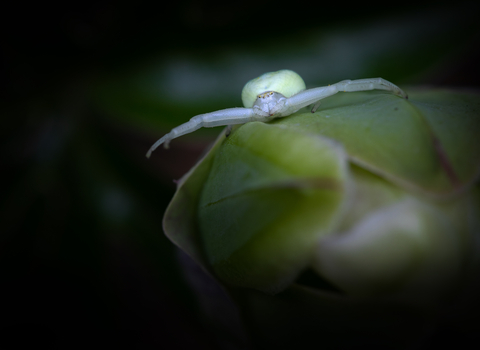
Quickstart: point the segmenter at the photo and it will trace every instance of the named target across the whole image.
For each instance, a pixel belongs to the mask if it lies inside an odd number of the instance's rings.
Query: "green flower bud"
[[[208,154],[179,182],[178,189],[165,215],[164,228],[167,236],[228,288],[243,287],[251,300],[270,300],[267,295],[281,293],[277,299],[287,296],[305,305],[316,299],[312,310],[334,314],[323,302],[335,295],[328,290],[301,289],[298,279],[305,271],[314,271],[319,280],[337,289],[342,298],[377,298],[424,307],[441,302],[478,271],[478,248],[480,197],[477,183],[480,166],[480,150],[478,139],[480,133],[479,94],[444,90],[409,90],[409,100],[381,92],[339,94],[325,100],[315,114],[305,108],[288,117],[265,123],[253,122],[234,128],[228,138],[223,132]],[[272,313],[272,320],[278,317],[278,313]]]

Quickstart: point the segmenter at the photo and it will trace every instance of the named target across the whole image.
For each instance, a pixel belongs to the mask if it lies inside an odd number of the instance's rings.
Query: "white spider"
[[[267,73],[248,82],[242,90],[242,100],[245,108],[230,108],[195,116],[185,123],[173,129],[167,134],[154,143],[148,151],[145,157],[149,158],[152,152],[163,143],[167,149],[171,140],[178,137],[192,132],[202,127],[229,126],[255,121],[267,122],[275,118],[289,116],[302,108],[313,104],[312,113],[314,113],[320,104],[320,100],[335,94],[340,91],[349,92],[375,90],[385,90],[407,99],[408,97],[400,88],[390,82],[380,78],[353,80],[345,80],[332,85],[314,88],[307,90],[303,79],[296,73],[290,70],[279,70],[281,71]]]

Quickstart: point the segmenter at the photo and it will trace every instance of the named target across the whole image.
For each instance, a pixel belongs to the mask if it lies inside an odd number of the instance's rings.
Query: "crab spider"
[[[185,123],[173,129],[167,134],[154,143],[148,151],[145,157],[149,158],[152,152],[163,143],[167,149],[171,140],[178,137],[192,132],[202,127],[229,126],[255,121],[267,122],[275,118],[286,117],[307,106],[313,105],[311,112],[314,113],[320,104],[320,100],[333,95],[340,91],[349,92],[376,90],[384,90],[407,99],[407,94],[394,84],[381,78],[377,78],[353,80],[345,80],[332,85],[314,88],[307,90],[303,79],[296,73],[290,70],[282,70],[275,72],[266,73],[248,82],[242,90],[242,100],[245,108],[230,108],[195,116]]]

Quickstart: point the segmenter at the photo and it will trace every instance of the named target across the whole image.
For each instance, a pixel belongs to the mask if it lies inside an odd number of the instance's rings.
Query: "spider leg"
[[[315,113],[319,106],[320,106],[321,102],[322,101],[317,101],[319,102],[316,102],[313,106],[311,110],[311,113]]]
[[[313,113],[318,108],[320,104],[320,100],[335,94],[339,91],[335,86],[331,85],[331,86],[320,87],[306,90],[304,90],[288,98],[285,103],[285,107],[282,112],[282,116],[287,116],[295,112],[304,107],[314,104],[312,111]]]
[[[384,79],[380,78],[371,78],[369,79],[349,80],[345,80],[338,83],[334,84],[339,91],[350,92],[360,91],[379,90],[383,90],[388,91],[403,98],[408,99],[408,95],[402,90],[397,86],[390,82]]]
[[[232,124],[228,125],[227,126],[225,132],[225,137],[228,137],[230,134],[232,130],[233,126]]]
[[[285,107],[281,112],[281,116],[287,116],[306,106],[314,104],[312,110],[312,114],[316,111],[320,104],[320,100],[333,95],[341,91],[344,92],[367,91],[372,90],[385,90],[406,99],[408,98],[407,94],[397,86],[390,82],[381,78],[373,78],[371,79],[345,80],[332,85],[305,90],[302,91],[288,98],[285,103]]]
[[[192,118],[187,122],[176,127],[153,144],[146,154],[146,158],[150,158],[152,152],[161,145],[164,144],[164,148],[168,148],[171,140],[178,137],[195,131],[203,127],[211,127],[227,125],[242,124],[251,121],[257,120],[251,108],[231,108],[205,114],[198,115]]]

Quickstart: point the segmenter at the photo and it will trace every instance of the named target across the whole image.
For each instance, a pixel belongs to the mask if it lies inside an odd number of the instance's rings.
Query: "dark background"
[[[320,43],[330,42],[333,49],[338,50],[339,36],[361,48],[368,47],[381,54],[380,59],[353,70],[361,54],[351,50],[336,66],[345,65],[345,72],[362,72],[362,76],[328,75],[338,80],[381,76],[399,85],[425,85],[479,88],[479,42],[478,7],[472,2],[405,2],[387,6],[383,3],[351,3],[315,4],[304,2],[223,2],[187,1],[179,2],[73,1],[62,4],[18,2],[5,8],[2,14],[1,66],[0,77],[1,99],[0,156],[2,179],[0,222],[0,289],[3,295],[0,307],[0,348],[15,349],[27,344],[57,348],[72,348],[96,345],[135,348],[159,348],[164,347],[212,349],[218,345],[199,315],[195,296],[188,287],[178,263],[176,248],[163,236],[161,226],[163,213],[175,190],[174,179],[179,179],[191,166],[220,129],[203,131],[172,143],[171,150],[157,150],[148,162],[143,156],[153,142],[171,128],[196,114],[238,105],[242,84],[267,70],[289,68],[301,71],[308,85],[326,84],[320,67],[311,72],[316,53],[306,38],[318,37]],[[165,84],[155,91],[155,74],[166,75],[173,61],[185,80],[179,91],[196,91],[173,100],[162,93]],[[402,33],[392,33],[392,22],[405,30],[411,17],[417,18],[410,46]],[[388,33],[391,46],[383,47],[382,33]],[[209,90],[226,82],[232,90]],[[230,74],[238,64],[247,73]],[[318,62],[325,62],[327,53],[319,53]],[[194,68],[199,66],[209,68],[200,74]]]

